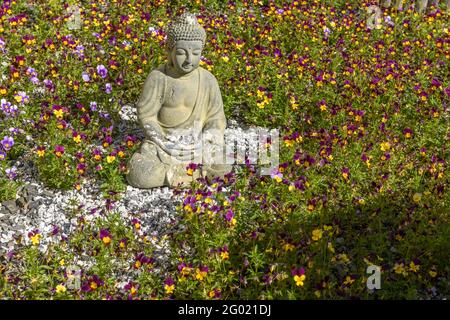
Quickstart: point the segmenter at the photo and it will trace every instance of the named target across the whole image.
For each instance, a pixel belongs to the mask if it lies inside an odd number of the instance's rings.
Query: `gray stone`
[[[17,208],[16,203],[14,200],[9,200],[2,203],[2,205],[10,212],[8,213],[14,214],[18,212],[19,208]]]
[[[42,195],[48,197],[53,197],[54,195],[54,193],[52,191],[45,189],[42,191]]]
[[[32,185],[27,185],[24,187],[25,195],[26,197],[31,199],[35,196],[38,195],[38,188],[36,186]]]
[[[24,197],[19,197],[16,201],[16,205],[20,208],[24,208],[26,207],[28,202],[27,201]]]
[[[0,218],[6,215],[7,213],[8,215],[8,210],[4,206],[0,204]]]
[[[32,210],[35,209],[36,209],[42,204],[42,200],[35,200],[37,201],[33,201],[29,203],[28,208]]]

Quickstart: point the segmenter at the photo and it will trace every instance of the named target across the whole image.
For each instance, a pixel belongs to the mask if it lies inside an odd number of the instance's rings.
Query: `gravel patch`
[[[47,189],[37,178],[37,172],[32,162],[18,160],[15,165],[21,173],[25,185],[20,188],[15,200],[6,201],[0,204],[0,255],[15,250],[19,243],[29,243],[28,232],[38,229],[43,236],[39,246],[40,250],[45,251],[50,243],[59,241],[61,236],[68,237],[73,231],[79,227],[79,221],[81,217],[88,223],[97,218],[105,218],[112,212],[118,212],[124,220],[130,222],[134,218],[138,218],[141,222],[142,227],[140,232],[146,233],[157,250],[154,254],[164,261],[169,253],[167,235],[171,233],[177,225],[178,219],[176,207],[182,200],[182,195],[174,195],[171,189],[166,187],[143,190],[128,186],[126,191],[120,194],[120,199],[113,201],[105,199],[102,194],[99,183],[93,180],[86,180],[79,190],[64,191]],[[257,141],[258,133],[258,128],[242,128],[236,121],[230,120],[225,133],[226,138],[235,141],[238,152],[244,152],[247,148],[255,153],[257,146],[247,141]],[[118,136],[115,140],[120,141],[129,134],[135,134],[140,140],[144,137],[138,125],[135,108],[130,105],[124,105],[119,113],[122,122],[116,124],[118,131]],[[58,236],[46,236],[52,234],[57,228]]]

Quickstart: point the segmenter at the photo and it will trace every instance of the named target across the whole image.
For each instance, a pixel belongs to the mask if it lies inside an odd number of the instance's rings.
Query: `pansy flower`
[[[81,116],[80,120],[81,124],[86,125],[88,125],[91,121],[91,119],[89,115],[87,114],[85,114]]]
[[[25,103],[29,102],[29,98],[25,92],[21,91],[18,92],[18,93],[14,95],[14,99],[18,102],[16,103]]]
[[[104,138],[104,139],[102,143],[103,147],[105,147],[105,148],[109,146],[113,141],[112,137],[108,135]]]
[[[97,68],[97,72],[102,78],[106,78],[107,76],[108,71],[105,67],[104,65],[98,65]]]
[[[102,153],[101,150],[96,148],[92,152],[93,157],[95,161],[101,161],[102,157]]]
[[[74,129],[72,132],[72,137],[74,142],[78,144],[82,141],[82,135],[76,131]]]
[[[444,90],[447,96],[447,98],[450,98],[450,84],[449,86],[444,89],[446,90]]]
[[[34,246],[35,245],[39,245],[40,241],[40,240],[42,237],[42,236],[39,230],[37,229],[34,230],[28,233],[28,237]]]
[[[229,258],[229,254],[228,245],[227,247],[226,245],[221,248],[219,248],[220,257],[224,260],[228,260]]]
[[[5,169],[5,173],[8,179],[10,180],[14,180],[17,176],[17,169],[14,165],[13,167]]]
[[[206,276],[209,270],[210,269],[206,266],[200,266],[200,267],[196,269],[196,273],[195,278],[200,281],[204,281],[203,280]]]
[[[131,297],[132,296],[136,295],[138,290],[139,286],[138,284],[134,284],[133,282],[128,282],[130,283],[127,283],[124,287],[125,290],[130,292]]]
[[[90,292],[94,291],[99,287],[104,285],[104,282],[96,275],[91,276],[93,277],[88,278],[88,279],[83,285],[81,289],[85,292]]]
[[[408,139],[412,137],[413,134],[413,130],[409,128],[405,128],[403,131],[403,133],[405,137],[406,138]]]
[[[127,136],[126,139],[126,143],[128,148],[129,148],[133,147],[137,139],[135,138],[137,137],[131,136]]]
[[[175,289],[175,283],[173,279],[169,277],[164,282],[164,289],[167,295],[168,294],[172,294]]]
[[[192,176],[194,172],[198,167],[198,165],[194,163],[190,163],[186,168],[187,172],[187,175]]]
[[[58,294],[64,293],[68,290],[67,289],[64,285],[60,284],[58,284],[55,289],[55,292]]]
[[[343,283],[344,286],[348,286],[352,285],[355,281],[356,277],[355,275],[347,275],[344,280]]]
[[[146,265],[149,267],[153,266],[153,265],[155,261],[154,259],[146,256],[145,255],[144,253],[140,253],[135,257],[135,261],[133,266],[135,269],[139,269],[141,266]]]
[[[348,180],[350,173],[349,168],[345,167],[343,168],[342,168],[341,172],[344,179],[347,180]]]
[[[80,174],[84,174],[85,173],[86,165],[85,163],[78,163],[76,168],[78,173]]]
[[[323,234],[323,231],[320,229],[316,229],[312,231],[312,239],[313,241],[317,241],[321,239]]]
[[[420,154],[423,156],[427,155],[426,154],[427,149],[425,147],[421,147],[423,148],[420,148]]]
[[[90,80],[89,74],[87,72],[83,72],[82,74],[82,78],[84,82],[89,82]]]
[[[318,104],[319,109],[322,111],[326,111],[327,109],[327,104],[325,100],[323,98]]]
[[[414,259],[414,260],[410,262],[409,266],[409,270],[415,273],[417,273],[420,269],[420,261],[418,259]]]
[[[116,158],[116,153],[113,151],[106,157],[107,163],[109,163],[109,164],[114,162]]]
[[[192,265],[188,265],[184,262],[183,262],[179,264],[177,268],[183,277],[189,275],[192,269]]]
[[[97,109],[97,104],[94,100],[93,102],[90,102],[90,107],[91,111],[96,111]]]
[[[119,248],[121,249],[125,249],[127,244],[127,240],[128,239],[124,238],[120,240],[119,243]]]
[[[234,216],[234,214],[232,210],[230,208],[225,215],[225,219],[229,222],[231,222]]]
[[[65,148],[64,147],[60,145],[56,145],[55,148],[54,152],[57,157],[61,157],[64,153],[65,152]]]
[[[283,175],[278,169],[271,171],[271,178],[275,180],[277,182],[281,182],[283,179],[282,180],[283,176]]]
[[[52,108],[53,113],[56,117],[58,119],[62,119],[64,116],[64,110],[62,106],[58,105],[54,105]]]
[[[109,245],[110,244],[112,240],[112,236],[110,232],[108,230],[104,229],[100,230],[99,236],[102,241],[105,245]]]
[[[212,299],[220,299],[222,296],[221,291],[218,289],[213,289],[208,292],[208,297]]]
[[[381,157],[381,160],[384,161],[385,161],[389,160],[391,156],[389,152],[384,153]]]
[[[110,83],[106,83],[105,86],[105,91],[108,95],[109,94],[112,92],[112,85]]]
[[[139,220],[135,218],[131,220],[131,222],[135,229],[138,230],[141,228],[141,224]]]
[[[5,151],[9,151],[13,146],[14,145],[14,141],[13,137],[9,136],[4,136],[4,137],[0,142],[3,147]]]
[[[304,286],[304,282],[306,278],[304,268],[293,268],[291,271],[291,275],[292,275],[295,282],[296,286]]]

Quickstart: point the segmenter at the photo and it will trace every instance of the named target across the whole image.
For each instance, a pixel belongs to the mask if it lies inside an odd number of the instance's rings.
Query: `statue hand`
[[[168,141],[164,145],[164,150],[170,155],[174,157],[178,160],[184,162],[200,162],[202,153],[202,144],[198,143],[194,145],[187,145],[179,144]]]

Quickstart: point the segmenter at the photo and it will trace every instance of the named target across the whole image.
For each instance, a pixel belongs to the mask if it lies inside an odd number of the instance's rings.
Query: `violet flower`
[[[9,151],[12,147],[14,145],[14,141],[13,137],[7,136],[5,136],[1,142],[0,142],[3,147],[5,151]]]
[[[108,71],[107,70],[104,65],[98,65],[97,68],[97,72],[102,78],[106,78],[107,76]]]

